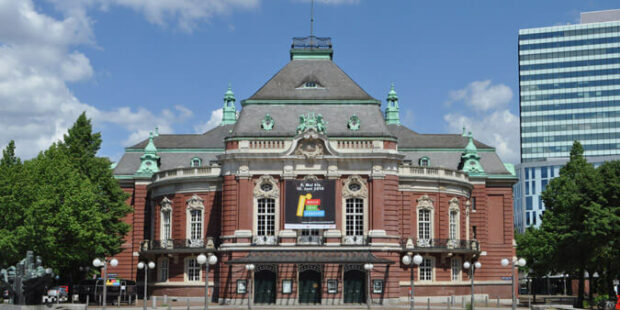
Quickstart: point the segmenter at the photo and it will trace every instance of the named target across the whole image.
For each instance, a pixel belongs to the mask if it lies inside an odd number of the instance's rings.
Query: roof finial
[[[387,125],[393,124],[400,125],[398,98],[397,94],[394,88],[394,83],[392,83],[390,90],[388,93],[387,102],[387,106],[384,115],[385,120]]]
[[[224,101],[223,113],[221,125],[235,124],[236,120],[236,115],[237,111],[236,110],[235,103],[236,99],[232,90],[231,84],[229,82],[228,88],[225,94]]]

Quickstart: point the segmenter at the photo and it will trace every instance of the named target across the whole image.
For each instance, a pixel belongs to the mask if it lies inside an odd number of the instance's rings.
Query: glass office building
[[[520,115],[521,147],[521,165],[516,166],[520,181],[514,187],[515,224],[520,231],[531,225],[538,226],[544,209],[540,194],[550,179],[558,175],[559,169],[567,160],[573,141],[578,140],[583,144],[588,161],[595,162],[620,158],[620,10],[581,13],[581,24],[525,29],[519,30],[518,45],[519,55]]]

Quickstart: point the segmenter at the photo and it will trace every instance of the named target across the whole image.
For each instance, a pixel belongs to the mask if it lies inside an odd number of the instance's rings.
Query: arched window
[[[430,158],[426,156],[419,158],[419,165],[425,167],[431,166],[430,165]]]
[[[200,167],[202,162],[203,161],[199,158],[197,157],[193,157],[190,163],[191,168],[192,167]]]
[[[359,176],[351,176],[343,182],[342,192],[343,218],[344,235],[343,240],[343,244],[363,244],[365,239],[364,237],[368,229],[367,217],[368,211],[368,190],[366,185],[366,181]]]

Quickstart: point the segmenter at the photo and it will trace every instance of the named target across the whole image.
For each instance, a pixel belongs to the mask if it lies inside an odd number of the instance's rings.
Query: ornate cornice
[[[449,202],[449,210],[452,211],[460,211],[459,204],[459,200],[455,197],[453,197]]]
[[[357,175],[349,176],[349,177],[343,181],[342,196],[344,199],[353,198],[368,198],[368,191],[366,182],[361,176]],[[355,188],[355,184],[359,185],[359,190],[353,190],[349,187]]]
[[[255,198],[272,198],[276,199],[279,198],[280,194],[278,183],[271,175],[263,175],[256,180],[253,192]],[[271,185],[271,188],[267,190],[266,189],[265,183]]]
[[[172,201],[166,197],[165,197],[161,200],[160,204],[161,208],[161,212],[167,212],[172,211]]]
[[[186,201],[187,203],[187,209],[190,210],[204,210],[204,200],[200,197],[198,195],[194,194],[191,198]]]
[[[426,194],[425,194],[416,200],[418,202],[417,209],[421,209],[432,210],[434,209],[433,202],[435,201]]]

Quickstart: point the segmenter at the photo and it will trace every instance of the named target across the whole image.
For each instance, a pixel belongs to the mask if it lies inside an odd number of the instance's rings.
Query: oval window
[[[350,190],[354,192],[359,191],[361,189],[361,185],[357,183],[352,183],[348,185],[349,190]]]
[[[264,183],[260,185],[262,186],[260,187],[262,191],[267,192],[271,191],[273,188],[272,184],[268,183]]]

